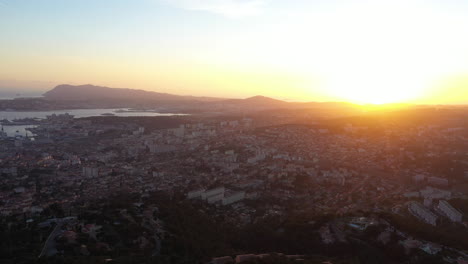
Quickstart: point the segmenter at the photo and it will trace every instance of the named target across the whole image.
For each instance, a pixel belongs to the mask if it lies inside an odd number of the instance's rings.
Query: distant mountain
[[[184,96],[142,90],[122,88],[113,88],[90,85],[90,84],[77,86],[64,84],[57,86],[44,94],[44,99],[76,108],[111,108],[115,107],[142,108],[150,108],[159,107],[168,111],[195,112],[243,112],[250,111],[300,109],[312,109],[317,112],[320,109],[335,109],[341,111],[355,108],[356,106],[348,103],[332,102],[323,103],[313,102],[288,102],[258,95],[244,99],[231,99],[208,97]]]
[[[142,90],[123,88],[113,88],[90,85],[81,85],[77,86],[64,84],[63,85],[59,85],[44,94],[45,99],[55,100],[78,101],[93,101],[108,100],[131,101],[136,101],[140,100],[145,101],[202,101],[206,102],[224,100],[220,98],[205,97],[183,96],[175,95],[164,93],[153,92]]]
[[[263,96],[253,96],[255,97],[251,97],[244,99],[230,99],[220,102],[226,105],[233,105],[244,106],[246,105],[259,106],[275,107],[275,108],[279,107],[283,107],[292,106],[292,104],[287,102],[267,97]]]
[[[271,97],[260,96],[262,95],[258,95],[256,96],[250,97],[242,100],[245,100],[243,101],[258,102],[275,103],[284,103],[286,102],[281,100],[270,98]]]

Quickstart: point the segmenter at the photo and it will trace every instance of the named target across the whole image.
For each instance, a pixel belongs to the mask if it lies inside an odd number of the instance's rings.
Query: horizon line
[[[65,85],[77,87],[82,86],[91,86],[112,89],[123,89],[147,92],[154,93],[166,94],[170,95],[191,97],[212,98],[223,100],[244,100],[256,97],[263,97],[276,100],[287,103],[336,103],[351,104],[366,107],[379,107],[391,105],[421,106],[468,106],[468,102],[464,103],[437,103],[433,104],[423,103],[399,102],[381,103],[383,104],[373,103],[362,103],[347,101],[302,101],[279,98],[272,96],[268,96],[260,94],[257,94],[246,97],[223,97],[204,95],[183,94],[163,92],[140,88],[112,87],[107,86],[103,85],[98,85],[89,83],[85,84],[74,84],[62,83],[50,88],[40,88],[36,92],[26,90],[20,91],[14,91],[17,89],[28,89],[26,88],[12,88],[0,87],[0,94],[2,89],[15,89],[13,90],[6,90],[3,92],[12,93],[19,93],[30,92],[34,95],[29,95],[14,97],[10,99],[13,100],[16,98],[36,98],[45,97],[45,93],[49,92],[59,86]]]

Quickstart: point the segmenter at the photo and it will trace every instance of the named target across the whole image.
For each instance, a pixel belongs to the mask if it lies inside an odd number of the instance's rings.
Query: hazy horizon
[[[245,99],[258,96],[262,96],[270,98],[287,102],[299,102],[297,103],[306,102],[331,103],[335,102],[340,103],[349,103],[361,105],[400,105],[398,104],[407,105],[422,105],[420,106],[427,105],[448,105],[446,106],[468,105],[468,103],[428,103],[406,102],[371,103],[360,102],[362,103],[343,100],[339,101],[337,100],[333,101],[329,100],[320,101],[311,99],[312,100],[292,100],[288,98],[275,97],[262,94],[254,94],[244,97],[217,97],[223,99]],[[47,92],[59,85],[69,85],[67,84],[57,84],[50,88],[33,88],[23,87],[9,88],[5,86],[0,86],[0,99],[11,99],[25,97],[41,97]],[[146,89],[142,89],[130,87],[110,87],[92,84],[77,84],[72,86],[78,86],[89,85],[109,88],[114,89],[126,89],[139,90],[153,92],[159,92],[161,91]],[[167,92],[170,94],[181,96],[195,96],[191,94],[180,94]],[[199,97],[212,97],[216,98],[215,96],[207,95],[196,95]],[[2,80],[0,80],[1,85]]]
[[[144,264],[154,263],[267,264],[389,264],[468,263],[468,1],[454,0],[105,0],[0,0],[0,235],[0,263],[89,263]]]
[[[242,98],[259,95],[290,101],[343,101],[357,103],[468,104],[468,16],[468,3],[460,1],[362,1],[329,1],[325,2],[295,1],[291,3],[275,0],[235,0],[205,1],[183,0],[98,1],[2,1],[0,3],[0,27],[4,40],[0,45],[0,91],[7,88],[46,91],[58,84],[92,84],[100,86],[140,89],[182,95]]]

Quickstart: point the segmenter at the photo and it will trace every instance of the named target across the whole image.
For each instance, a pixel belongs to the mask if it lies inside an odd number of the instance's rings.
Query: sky
[[[292,101],[349,101],[355,103],[385,103],[404,102],[424,104],[468,104],[468,1],[456,0],[391,0],[326,0],[108,0],[0,0],[0,92],[14,90],[43,92],[58,84],[92,84],[112,87],[133,88],[178,94],[242,98],[261,95]]]

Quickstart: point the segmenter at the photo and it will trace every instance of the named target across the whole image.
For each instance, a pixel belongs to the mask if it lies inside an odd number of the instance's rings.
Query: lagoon
[[[33,118],[44,119],[48,116],[54,114],[63,114],[67,113],[74,116],[76,118],[80,118],[97,116],[101,116],[104,114],[112,114],[116,116],[130,117],[149,116],[167,116],[182,115],[184,114],[165,113],[161,113],[150,111],[141,111],[125,109],[74,109],[70,110],[64,110],[42,111],[0,111],[0,121],[5,119],[11,121],[16,119]]]

